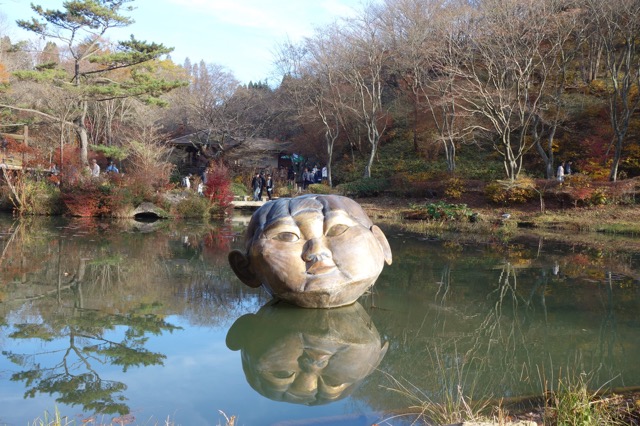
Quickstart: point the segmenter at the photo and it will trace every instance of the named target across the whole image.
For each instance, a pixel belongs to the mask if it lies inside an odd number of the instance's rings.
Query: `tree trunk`
[[[616,138],[616,140],[613,159],[610,171],[609,179],[612,183],[617,181],[618,170],[621,157],[623,142],[623,138],[620,134]]]
[[[78,134],[80,141],[80,159],[83,165],[88,165],[88,143],[89,145],[88,131],[85,125],[85,120],[87,112],[88,105],[86,101],[82,101],[82,112],[76,123],[77,127]]]
[[[376,144],[372,144],[371,154],[370,156],[366,166],[365,165],[364,176],[366,178],[370,178],[371,176],[371,170],[372,166],[376,153],[377,142]]]

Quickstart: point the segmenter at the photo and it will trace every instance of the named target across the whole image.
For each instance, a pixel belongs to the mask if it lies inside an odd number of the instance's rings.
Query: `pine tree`
[[[167,81],[154,75],[154,62],[162,56],[170,53],[173,49],[160,44],[137,40],[133,36],[128,40],[118,42],[114,48],[107,44],[104,37],[109,29],[129,26],[134,21],[122,13],[133,9],[126,5],[134,0],[76,0],[63,2],[63,10],[44,9],[40,6],[31,4],[32,9],[38,17],[30,20],[18,20],[17,25],[42,37],[62,43],[70,56],[73,65],[71,75],[60,68],[47,67],[33,71],[25,71],[14,74],[19,78],[48,82],[64,87],[74,95],[73,99],[76,104],[75,113],[70,123],[74,126],[78,133],[81,145],[81,161],[87,165],[88,131],[85,124],[89,103],[115,99],[135,97],[149,103],[161,103],[159,96],[173,89],[188,84],[180,80]],[[44,115],[43,111],[32,111]]]

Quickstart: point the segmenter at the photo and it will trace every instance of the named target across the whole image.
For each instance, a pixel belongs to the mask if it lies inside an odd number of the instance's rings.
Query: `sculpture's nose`
[[[317,391],[318,387],[318,376],[312,373],[306,372],[302,372],[298,375],[297,375],[295,380],[289,388],[289,392],[299,397],[311,395],[315,395]]]
[[[298,360],[299,365],[303,371],[316,372],[326,367],[332,355],[322,351],[310,349],[306,349],[303,353]]]
[[[313,238],[308,241],[306,245],[305,249],[302,254],[302,259],[306,262],[316,262],[331,257],[331,253],[326,246],[322,238]]]
[[[298,360],[300,371],[290,389],[290,391],[297,395],[312,395],[316,393],[318,388],[318,382],[323,370],[327,365],[331,356],[331,355],[320,351],[316,351],[307,349]]]

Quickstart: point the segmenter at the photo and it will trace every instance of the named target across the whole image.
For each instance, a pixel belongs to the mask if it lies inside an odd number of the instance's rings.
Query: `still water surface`
[[[401,424],[416,417],[394,417],[419,400],[441,401],[461,389],[472,398],[515,398],[540,392],[542,382],[557,380],[559,375],[585,372],[592,386],[640,386],[640,254],[615,254],[573,246],[558,246],[545,241],[476,244],[444,243],[385,230],[393,251],[394,264],[386,267],[372,291],[352,306],[334,310],[304,310],[270,302],[265,292],[244,287],[226,264],[228,250],[239,247],[243,225],[235,220],[220,224],[162,222],[153,224],[34,218],[20,221],[3,215],[0,224],[0,425],[23,425],[55,408],[78,423],[98,424],[113,421],[147,424],[161,423],[168,418],[180,425],[217,425],[233,414],[242,425],[368,425],[391,418],[387,424]]]

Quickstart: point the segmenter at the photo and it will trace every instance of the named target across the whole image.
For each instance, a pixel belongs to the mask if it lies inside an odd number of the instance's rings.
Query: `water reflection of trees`
[[[139,299],[130,295],[142,295],[145,301],[162,301],[165,314],[184,313],[192,320],[215,325],[225,323],[227,315],[244,306],[248,297],[257,298],[258,307],[264,296],[258,291],[250,291],[236,284],[235,277],[228,267],[226,257],[235,232],[228,224],[219,225],[166,223],[154,232],[137,232],[129,222],[121,223],[78,220],[67,221],[34,218],[27,222],[0,223],[9,237],[3,240],[3,256],[0,260],[0,277],[6,284],[0,291],[0,316],[10,306],[29,300],[36,300],[56,294],[59,298],[66,292],[76,291],[81,300],[86,298],[87,307],[125,312],[130,307],[134,307]],[[37,310],[48,302],[40,302],[31,308]]]
[[[157,335],[178,329],[150,311],[154,308],[140,305],[140,308],[123,315],[110,314],[79,308],[57,310],[42,323],[15,323],[8,336],[11,340],[38,339],[44,341],[55,341],[57,349],[44,352],[23,354],[5,350],[2,354],[23,370],[11,374],[11,381],[24,381],[26,389],[24,397],[35,397],[38,392],[56,396],[56,401],[74,406],[81,405],[84,410],[107,414],[125,414],[130,411],[123,393],[127,388],[126,384],[118,381],[103,379],[101,371],[104,365],[119,365],[125,373],[129,368],[139,366],[162,365],[165,355],[147,350],[145,346],[149,334]]]
[[[6,343],[3,355],[19,368],[10,378],[25,384],[25,397],[33,397],[40,392],[55,395],[57,402],[82,406],[84,411],[127,414],[126,382],[109,379],[109,366],[118,366],[124,371],[137,366],[162,365],[166,355],[146,349],[149,337],[178,329],[164,319],[167,315],[179,314],[195,323],[221,326],[247,309],[248,292],[244,286],[234,285],[233,276],[226,264],[226,256],[235,232],[228,226],[164,223],[151,232],[147,229],[142,232],[131,222],[107,222],[50,218],[32,218],[16,221],[0,218],[1,257],[0,270],[0,310]],[[47,349],[47,341],[57,349],[22,353],[12,348],[11,340],[41,341]],[[254,291],[251,295],[259,306],[263,296]]]
[[[560,369],[590,372],[595,387],[616,377],[615,385],[626,383],[620,375],[620,366],[628,355],[640,349],[637,338],[620,336],[617,326],[621,313],[627,311],[627,321],[634,318],[630,311],[639,307],[636,293],[628,288],[628,278],[620,277],[618,282],[607,283],[606,270],[616,270],[619,259],[599,257],[590,253],[579,253],[587,259],[594,255],[599,261],[575,265],[578,250],[570,251],[566,257],[558,248],[540,249],[534,246],[488,247],[470,257],[468,250],[478,251],[477,247],[446,247],[434,244],[417,243],[394,248],[394,266],[384,271],[368,301],[364,302],[384,339],[390,341],[390,350],[380,368],[396,379],[402,380],[432,401],[450,401],[457,396],[457,386],[461,385],[465,395],[479,398],[490,397],[506,398],[539,392],[545,378],[556,377]],[[389,409],[402,404],[389,395],[383,396],[372,390],[359,395],[376,408]],[[382,374],[371,377],[366,389],[389,385]],[[637,367],[625,365],[626,374],[637,381],[640,374]],[[559,264],[559,272],[553,273],[556,260]]]

